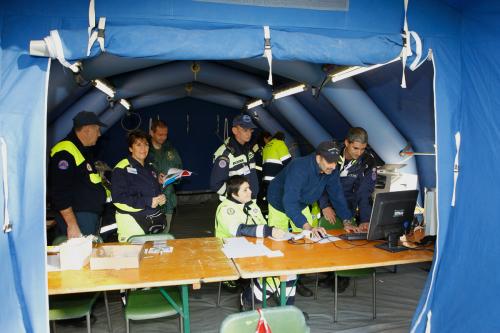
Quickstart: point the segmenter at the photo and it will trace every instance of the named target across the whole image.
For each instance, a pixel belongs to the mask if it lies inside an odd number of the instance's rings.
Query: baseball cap
[[[107,125],[101,122],[99,118],[95,113],[87,111],[80,111],[73,119],[73,125],[75,128],[87,125],[98,125],[102,127],[107,127]]]
[[[245,128],[254,129],[252,128],[257,128],[252,121],[251,117],[248,115],[239,115],[234,118],[233,117],[232,125],[233,127],[238,126]]]
[[[337,163],[340,157],[340,148],[338,144],[336,142],[332,141],[325,141],[321,143],[320,143],[317,148],[316,150],[316,154],[321,156],[322,157],[329,163]]]

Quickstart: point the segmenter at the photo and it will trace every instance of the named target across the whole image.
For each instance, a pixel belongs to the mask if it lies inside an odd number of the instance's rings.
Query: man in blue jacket
[[[323,142],[317,147],[316,152],[307,156],[294,159],[276,176],[270,184],[268,191],[269,213],[269,225],[292,231],[311,230],[315,237],[319,237],[327,232],[322,227],[312,227],[312,217],[308,206],[319,200],[325,190],[330,200],[335,204],[338,216],[343,219],[345,226],[350,225],[352,214],[347,205],[340,182],[339,173],[336,166],[340,156],[340,150],[337,142]],[[300,284],[297,284],[297,292],[304,296],[311,296],[312,292]]]
[[[341,155],[338,165],[340,176],[340,180],[348,206],[352,213],[356,218],[359,226],[351,225],[345,226],[346,231],[367,232],[372,209],[371,197],[375,187],[376,179],[376,162],[374,156],[366,150],[368,143],[368,134],[362,127],[356,127],[350,129],[342,145],[340,145]],[[336,221],[336,214],[337,206],[329,200],[325,192],[320,201],[320,207],[325,218],[333,225]],[[349,278],[345,277],[340,277],[338,283],[338,291],[342,292],[349,286]],[[320,281],[320,285],[324,287],[333,287],[333,273]]]

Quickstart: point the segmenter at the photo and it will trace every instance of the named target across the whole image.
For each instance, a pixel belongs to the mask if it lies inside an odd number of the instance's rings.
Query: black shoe
[[[307,312],[303,311],[302,312],[303,314],[306,322],[309,321],[309,316]]]
[[[298,280],[296,287],[296,289],[297,293],[303,297],[309,297],[313,296],[313,292],[299,281]]]
[[[342,293],[346,290],[349,285],[350,281],[350,278],[348,277],[338,277],[338,293]],[[335,290],[335,284],[333,283],[332,288],[333,293]]]

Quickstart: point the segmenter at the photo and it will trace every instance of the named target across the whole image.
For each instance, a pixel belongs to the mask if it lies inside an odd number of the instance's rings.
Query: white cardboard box
[[[60,270],[79,270],[89,262],[89,258],[91,254],[92,250],[92,238],[88,237],[81,237],[79,238],[74,238],[70,239],[64,243],[59,246],[60,252]]]
[[[90,259],[90,267],[92,270],[105,269],[115,269],[138,268],[143,252],[143,245],[104,245],[93,249]]]

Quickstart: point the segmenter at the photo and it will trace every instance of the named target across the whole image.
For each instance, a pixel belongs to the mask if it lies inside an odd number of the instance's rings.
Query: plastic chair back
[[[300,310],[294,306],[284,306],[264,309],[262,311],[272,331],[277,333],[281,332],[292,333],[307,333],[311,331],[306,324],[304,316]],[[257,325],[259,319],[259,315],[257,311],[248,311],[230,315],[223,320],[220,330],[220,333],[232,333],[236,332],[241,333],[255,333]]]

